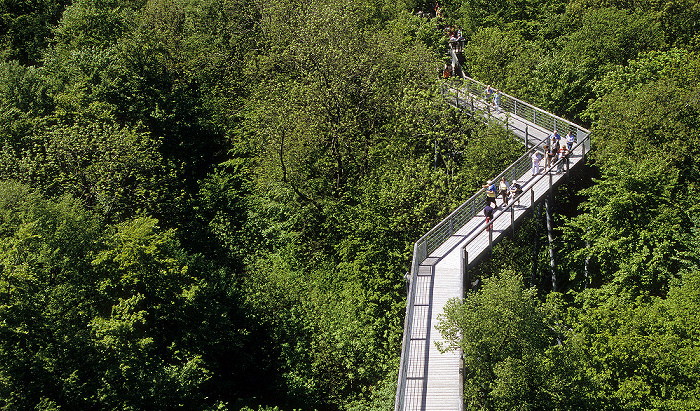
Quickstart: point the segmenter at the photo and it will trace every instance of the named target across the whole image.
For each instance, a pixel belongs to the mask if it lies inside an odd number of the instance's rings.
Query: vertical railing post
[[[462,263],[463,285],[463,295],[465,295],[467,291],[471,288],[471,284],[469,276],[469,267],[468,252],[465,246],[462,250]]]
[[[525,131],[525,143],[526,149],[529,149],[529,132],[528,127],[526,124]]]

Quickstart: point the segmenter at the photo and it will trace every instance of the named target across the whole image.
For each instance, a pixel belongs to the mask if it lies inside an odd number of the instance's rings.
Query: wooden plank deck
[[[486,228],[485,217],[479,214],[470,220],[424,260],[420,265],[415,286],[416,290],[408,364],[404,409],[414,411],[463,410],[461,367],[461,353],[453,351],[442,354],[436,349],[436,343],[443,341],[435,327],[447,301],[453,298],[463,298],[463,272],[462,249],[466,249],[469,264],[473,264],[489,252],[490,246],[506,235],[521,221],[533,206],[547,195],[551,189],[567,177],[567,172],[543,171],[534,177],[529,170],[517,179],[524,192],[519,204],[496,208],[492,232]],[[509,129],[522,139],[526,138],[536,144],[550,135],[548,131],[526,120],[512,114],[492,111],[491,115],[507,123]],[[583,145],[570,155],[569,170],[584,162]],[[477,109],[487,111],[485,103],[474,100]]]

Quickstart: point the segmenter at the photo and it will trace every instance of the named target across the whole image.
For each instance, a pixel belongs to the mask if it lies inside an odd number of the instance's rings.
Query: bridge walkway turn
[[[487,120],[499,121],[528,147],[522,157],[493,179],[497,183],[503,175],[508,182],[517,180],[524,192],[505,206],[497,207],[491,229],[486,224],[482,211],[486,203],[484,189],[478,192],[415,243],[406,313],[400,372],[394,411],[463,410],[461,367],[461,353],[453,351],[440,354],[435,344],[443,341],[435,327],[448,299],[463,297],[465,289],[471,287],[468,269],[486,256],[495,243],[512,232],[523,218],[558,185],[568,177],[570,171],[584,163],[586,154],[590,147],[589,131],[565,120],[506,95],[501,95],[501,107],[496,109],[482,98],[485,85],[468,78],[460,87],[449,87],[448,94],[452,104],[469,110]],[[562,170],[558,171],[559,163],[536,175],[532,175],[530,150],[542,150],[543,144],[555,129],[564,135],[569,131],[574,132],[578,139],[567,162],[562,161]]]

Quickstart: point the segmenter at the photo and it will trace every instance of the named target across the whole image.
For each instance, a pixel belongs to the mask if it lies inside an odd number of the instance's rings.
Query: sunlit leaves
[[[437,347],[443,350],[460,349],[464,356],[465,372],[465,400],[467,409],[512,409],[525,403],[527,407],[537,407],[545,377],[544,354],[547,347],[554,344],[554,335],[547,320],[547,316],[541,307],[534,289],[525,289],[520,277],[510,274],[504,274],[486,281],[483,290],[468,294],[463,301],[450,300],[440,316],[437,328],[446,342]]]

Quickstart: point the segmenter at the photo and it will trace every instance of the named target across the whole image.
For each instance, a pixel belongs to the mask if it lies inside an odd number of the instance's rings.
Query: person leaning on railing
[[[532,162],[532,174],[533,176],[540,173],[540,163],[542,159],[542,154],[538,151],[534,149],[533,148],[533,152],[531,156]]]

